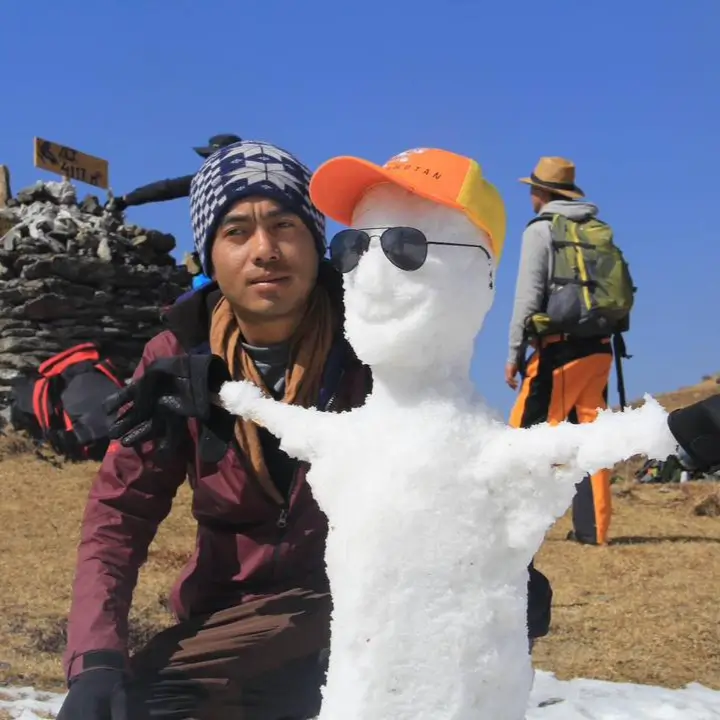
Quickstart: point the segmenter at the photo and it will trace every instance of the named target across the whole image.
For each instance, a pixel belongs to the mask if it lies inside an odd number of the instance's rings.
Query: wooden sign
[[[105,189],[109,189],[109,165],[107,161],[81,152],[69,147],[60,145],[37,137],[34,140],[34,163],[35,167],[61,175],[71,180],[75,180]]]

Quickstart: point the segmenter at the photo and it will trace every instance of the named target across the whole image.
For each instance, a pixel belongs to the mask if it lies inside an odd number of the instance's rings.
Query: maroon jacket
[[[171,593],[171,607],[179,620],[292,588],[328,590],[324,561],[326,518],[317,505],[305,479],[306,466],[297,462],[285,507],[270,498],[251,475],[237,446],[233,444],[218,465],[202,464],[196,453],[197,423],[192,419],[187,425],[191,440],[170,464],[159,467],[153,462],[152,443],[147,443],[138,451],[112,443],[92,486],[82,525],[64,665],[69,679],[83,670],[83,655],[91,651],[119,651],[127,658],[128,614],[137,577],[161,521],[168,515],[177,490],[187,476],[193,491],[192,511],[198,523],[195,551]],[[158,358],[186,353],[207,342],[210,313],[220,295],[211,285],[170,310],[167,317],[169,328],[152,339],[147,345],[134,377],[141,376],[146,366]],[[335,345],[342,356],[331,409],[340,411],[361,405],[369,389],[369,375],[341,337]]]

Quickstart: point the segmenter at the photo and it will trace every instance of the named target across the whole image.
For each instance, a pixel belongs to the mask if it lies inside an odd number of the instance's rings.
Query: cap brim
[[[340,156],[327,161],[318,168],[311,179],[309,189],[312,202],[322,213],[341,224],[350,226],[355,208],[362,197],[370,188],[382,183],[390,183],[401,185],[396,178],[391,177],[380,167],[366,160],[350,156]]]
[[[210,156],[217,148],[207,147],[194,147],[193,149],[196,153],[202,157],[206,158]]]
[[[371,188],[384,183],[389,183],[429,200],[451,207],[461,209],[459,205],[418,190],[412,183],[406,182],[379,166],[360,158],[349,156],[340,156],[327,161],[318,168],[311,179],[309,189],[312,202],[320,211],[338,223],[348,226],[352,224],[352,217],[356,207],[362,198]]]
[[[577,191],[561,190],[556,189],[535,181],[529,177],[519,178],[519,182],[528,185],[541,188],[557,194],[565,196],[572,199],[576,199],[584,197],[584,193],[578,189]]]

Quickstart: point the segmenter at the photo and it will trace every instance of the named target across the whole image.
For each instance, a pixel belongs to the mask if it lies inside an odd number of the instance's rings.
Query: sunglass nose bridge
[[[391,227],[387,228],[369,228],[344,230],[335,235],[331,243],[331,258],[341,272],[346,273],[352,271],[358,264],[362,255],[367,252],[373,239],[377,239],[386,258],[399,269],[405,271],[415,271],[423,265],[427,256],[427,239],[421,231],[414,228],[404,227]]]

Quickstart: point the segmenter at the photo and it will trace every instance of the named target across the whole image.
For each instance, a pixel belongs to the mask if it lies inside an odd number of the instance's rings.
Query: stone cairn
[[[97,197],[89,195],[78,203],[75,186],[68,182],[39,182],[14,197],[0,198],[0,349],[0,406],[5,406],[13,379],[36,369],[42,361],[78,343],[96,341],[104,355],[111,358],[124,378],[131,374],[142,353],[144,344],[161,329],[161,311],[190,288],[191,276],[186,267],[177,263],[170,253],[176,245],[174,236],[124,223],[121,213],[104,211]]]

